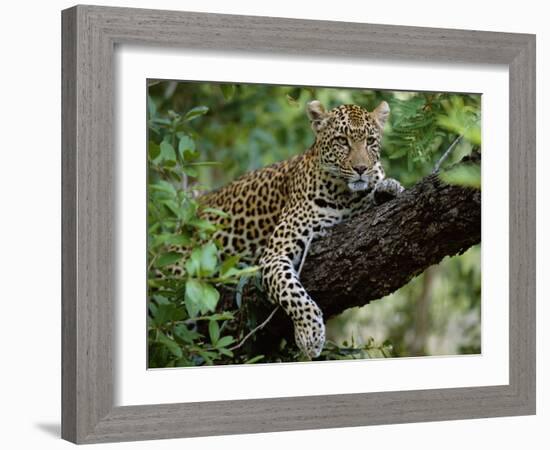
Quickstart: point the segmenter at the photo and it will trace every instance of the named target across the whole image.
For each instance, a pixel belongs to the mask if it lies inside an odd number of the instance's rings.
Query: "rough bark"
[[[429,175],[397,198],[377,207],[372,208],[350,221],[339,225],[330,230],[328,235],[312,244],[303,268],[301,279],[310,294],[318,303],[327,318],[350,307],[363,305],[393,292],[430,266],[439,262],[446,256],[459,254],[481,241],[481,191],[442,183],[436,175]]]

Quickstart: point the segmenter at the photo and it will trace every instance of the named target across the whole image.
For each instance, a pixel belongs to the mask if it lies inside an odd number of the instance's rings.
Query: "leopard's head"
[[[380,162],[380,143],[384,126],[389,116],[390,109],[388,103],[383,101],[371,112],[357,105],[341,105],[327,112],[319,101],[315,100],[307,104],[307,113],[316,137],[315,145],[319,152],[320,166],[334,176],[345,181],[351,191],[361,191],[372,187],[382,176],[382,170]]]

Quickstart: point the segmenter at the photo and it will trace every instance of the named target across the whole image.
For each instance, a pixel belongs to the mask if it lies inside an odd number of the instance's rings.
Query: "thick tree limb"
[[[399,197],[380,206],[372,208],[353,220],[336,226],[321,240],[312,243],[302,274],[302,282],[310,294],[318,303],[327,318],[350,307],[363,305],[393,292],[430,266],[439,262],[445,257],[461,253],[481,241],[481,191],[442,183],[436,175],[430,175],[403,193]]]

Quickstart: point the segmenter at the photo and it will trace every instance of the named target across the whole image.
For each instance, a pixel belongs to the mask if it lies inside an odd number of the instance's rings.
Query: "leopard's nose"
[[[363,174],[367,169],[367,166],[363,165],[357,165],[359,166],[354,166],[353,168],[357,173],[359,175]]]

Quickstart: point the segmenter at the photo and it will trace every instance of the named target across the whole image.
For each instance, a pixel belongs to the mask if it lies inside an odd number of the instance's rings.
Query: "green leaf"
[[[196,317],[201,310],[202,296],[202,288],[201,281],[192,278],[187,280],[185,287],[185,305],[188,313],[190,317]]]
[[[202,312],[204,313],[209,311],[212,312],[215,310],[220,296],[219,292],[210,284],[204,283],[203,290],[203,302],[204,308]]]
[[[155,294],[151,297],[155,300],[156,303],[160,305],[162,304],[167,305],[165,304],[170,304],[170,301],[165,297],[161,295]]]
[[[230,100],[233,96],[235,92],[235,85],[231,84],[220,84],[220,88],[224,97],[226,101]]]
[[[217,321],[213,320],[209,322],[209,334],[212,344],[216,346],[220,336],[220,329]]]
[[[232,344],[236,340],[231,336],[227,335],[220,338],[215,345],[218,349],[222,347],[227,347],[227,346]]]
[[[197,339],[201,336],[199,333],[193,330],[189,330],[185,324],[179,324],[174,327],[173,332],[175,337],[186,343],[191,344]]]
[[[181,320],[185,317],[185,312],[172,303],[166,304],[158,305],[154,312],[154,323],[159,326],[163,326],[170,322],[177,322]]]
[[[248,266],[250,267],[245,267],[241,269],[238,269],[234,267],[231,267],[226,271],[222,274],[220,272],[220,279],[227,283],[231,282],[234,283],[238,282],[238,279],[243,279],[243,278],[254,274],[259,271],[259,266]]]
[[[149,141],[148,148],[148,155],[151,160],[153,160],[157,158],[160,154],[161,153],[160,146],[153,142],[154,141]]]
[[[148,305],[148,308],[152,315],[155,316],[157,313],[157,305],[154,303],[150,302]]]
[[[166,141],[162,141],[160,145],[160,153],[164,161],[173,162],[177,161],[176,160],[176,155],[175,151],[173,147],[170,143]]]
[[[197,352],[205,361],[208,365],[212,365],[213,363],[213,359],[215,359],[219,356],[216,353],[208,351],[200,350],[197,351]]]
[[[240,257],[241,256],[237,254],[232,256],[225,259],[221,265],[219,270],[220,272],[220,276],[225,276],[227,272],[231,269],[235,268],[235,266],[239,263]]]
[[[156,268],[157,267],[163,267],[167,265],[173,264],[180,260],[182,257],[181,253],[175,252],[167,252],[158,257],[155,263]]]
[[[219,353],[229,357],[233,357],[234,356],[233,352],[226,348],[222,347],[221,348],[217,348],[217,349]]]
[[[172,184],[164,180],[158,180],[156,183],[148,185],[152,191],[162,192],[168,194],[172,196],[176,196],[177,193],[176,190]]]
[[[189,221],[188,225],[192,226],[200,230],[211,232],[217,231],[216,230],[216,226],[207,220],[203,219],[196,218]]]
[[[178,358],[180,358],[183,356],[182,351],[180,347],[175,341],[171,339],[161,332],[159,332],[156,341],[161,344],[165,346],[172,354]]]
[[[183,135],[179,140],[178,147],[178,151],[181,157],[184,162],[191,159],[195,159],[198,155],[198,152],[195,152],[195,143],[193,139],[187,135]]]
[[[183,120],[188,121],[192,120],[195,118],[205,114],[208,112],[208,107],[204,106],[198,106],[194,108],[193,108],[186,113]]]
[[[195,178],[198,176],[198,172],[196,168],[188,165],[182,167],[183,172],[187,175],[191,177]]]
[[[200,272],[202,276],[209,276],[213,274],[216,270],[218,263],[218,253],[216,245],[211,242],[206,244],[201,247],[200,260]]]
[[[194,201],[187,199],[181,206],[180,211],[181,209],[181,218],[184,222],[188,222],[190,220],[195,216],[197,209],[197,203]]]
[[[187,260],[185,264],[186,272],[192,277],[200,275],[201,261],[200,263],[201,257],[201,252],[200,248],[195,248]]]
[[[173,235],[167,234],[161,235],[162,238],[164,243],[170,245],[177,245],[186,246],[190,245],[191,241],[189,236],[182,234]]]
[[[214,311],[217,305],[220,296],[218,291],[208,283],[201,280],[191,278],[187,280],[185,290],[185,302],[188,312],[191,317],[196,317],[198,312],[205,313]]]
[[[178,204],[173,200],[166,200],[161,203],[173,214],[174,217],[179,218],[180,218],[180,208]]]
[[[147,106],[150,118],[151,118],[155,117],[157,111],[155,103],[152,98],[152,97],[148,95],[147,98]]]
[[[235,318],[233,314],[232,313],[228,311],[224,311],[224,312],[216,314],[214,314],[208,317],[209,320],[214,320],[218,321],[223,320],[232,320]]]
[[[481,169],[479,165],[470,165],[464,164],[462,165],[456,166],[444,172],[440,173],[439,177],[443,181],[448,184],[456,185],[478,189],[481,189]]]
[[[182,320],[185,316],[185,312],[172,303],[166,304],[159,304],[155,310],[154,315],[155,323],[158,325],[163,325],[171,321],[175,322]]]

